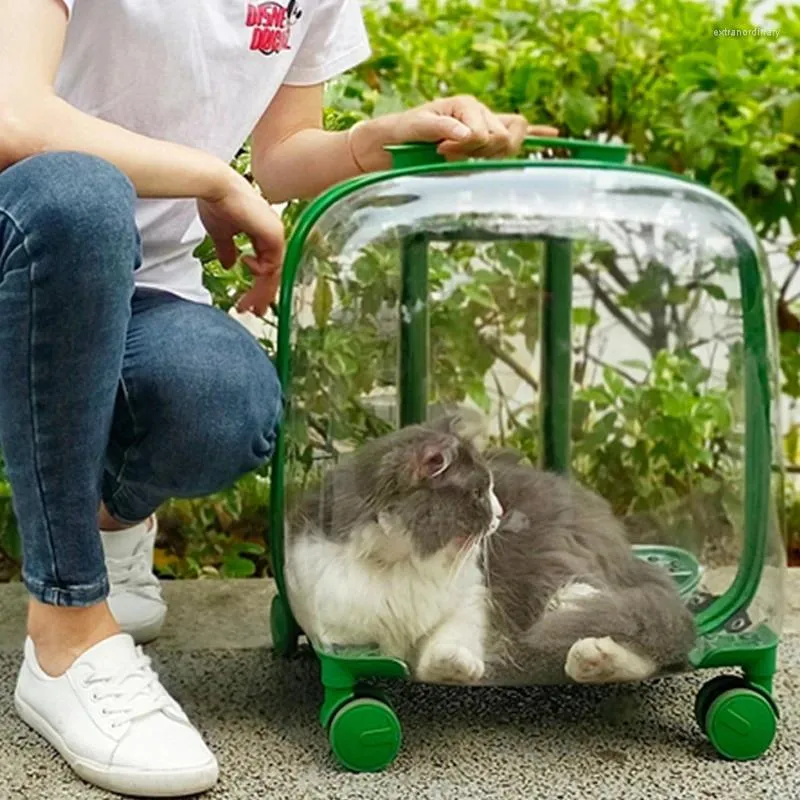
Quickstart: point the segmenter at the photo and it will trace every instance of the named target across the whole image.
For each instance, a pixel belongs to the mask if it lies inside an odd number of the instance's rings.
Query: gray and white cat
[[[481,455],[467,437],[463,419],[456,415],[427,426],[410,426],[369,443],[327,473],[319,487],[307,495],[287,522],[286,585],[294,615],[309,638],[321,647],[376,645],[383,654],[407,661],[416,680],[446,683],[548,683],[565,681],[600,683],[646,679],[664,670],[684,667],[695,638],[693,620],[666,571],[635,558],[621,525],[601,498],[570,480],[526,466],[507,454]]]

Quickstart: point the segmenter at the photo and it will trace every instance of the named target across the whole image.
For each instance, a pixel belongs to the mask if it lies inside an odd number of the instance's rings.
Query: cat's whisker
[[[482,540],[481,545],[483,565],[483,569],[485,584],[491,598],[492,590],[489,564],[491,551],[491,536],[485,536]]]
[[[448,585],[453,583],[456,579],[465,561],[466,560],[462,554],[464,550],[464,546],[461,547],[454,557],[446,578],[446,582]]]
[[[448,584],[454,582],[457,578],[461,571],[469,560],[470,555],[477,545],[477,541],[471,538],[467,538],[461,546],[455,556],[447,580]]]

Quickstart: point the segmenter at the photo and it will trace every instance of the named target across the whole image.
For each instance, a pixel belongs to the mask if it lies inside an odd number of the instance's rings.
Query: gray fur
[[[662,569],[636,558],[621,526],[603,499],[568,479],[521,464],[510,464],[504,460],[490,463],[495,481],[495,492],[507,513],[497,532],[487,542],[485,567],[493,601],[494,629],[499,634],[493,648],[498,655],[489,679],[493,682],[533,680],[538,683],[564,680],[563,666],[570,647],[580,638],[609,636],[635,652],[652,659],[661,671],[684,667],[695,638],[693,619],[682,601],[670,576]],[[574,610],[546,611],[548,603],[561,587],[576,580],[599,589],[601,594],[578,601]]]
[[[410,534],[419,555],[431,555],[454,540],[476,539],[485,532],[493,517],[488,496],[491,483],[491,472],[472,445],[447,432],[437,432],[421,426],[410,426],[368,443],[327,473],[320,487],[307,495],[299,511],[300,517],[313,522],[327,536],[341,541],[355,526],[376,520],[379,512],[391,513]],[[292,536],[309,527],[296,518],[289,525]]]
[[[666,571],[635,558],[622,527],[602,498],[568,479],[529,467],[512,451],[496,451],[483,457],[461,434],[474,437],[478,427],[459,414],[425,426],[411,426],[370,442],[326,474],[319,489],[307,496],[290,528],[292,536],[312,527],[340,541],[357,525],[376,520],[380,511],[392,514],[409,534],[418,556],[430,556],[454,541],[481,540],[485,575],[492,603],[491,641],[487,642],[487,683],[544,683],[565,681],[564,665],[568,649],[581,638],[611,636],[620,644],[653,660],[661,671],[683,667],[695,639],[693,620]],[[601,594],[579,600],[568,609],[548,610],[548,604],[559,589],[575,580],[596,587]],[[499,530],[485,537],[492,515],[489,498],[492,476],[495,492],[505,512]]]

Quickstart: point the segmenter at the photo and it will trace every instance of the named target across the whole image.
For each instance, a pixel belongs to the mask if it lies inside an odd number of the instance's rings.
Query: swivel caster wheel
[[[709,710],[714,700],[726,691],[733,689],[746,688],[750,685],[743,677],[732,675],[722,675],[714,678],[704,684],[697,693],[694,706],[694,712],[695,718],[703,733],[707,734],[706,718]]]
[[[293,654],[297,649],[298,640],[301,632],[293,617],[286,601],[282,596],[278,595],[273,598],[270,611],[270,623],[273,646],[274,651],[280,656],[288,656]]]
[[[738,676],[720,676],[706,683],[699,692],[695,704],[695,716],[702,730],[706,733],[715,749],[725,758],[740,761],[756,759],[766,753],[773,741],[777,731],[778,709],[769,693]]]
[[[402,740],[401,726],[398,718],[392,708],[386,703],[373,697],[362,696],[348,701],[337,710],[329,726],[329,741],[333,754],[343,767],[354,772],[379,772],[391,765],[398,755]]]

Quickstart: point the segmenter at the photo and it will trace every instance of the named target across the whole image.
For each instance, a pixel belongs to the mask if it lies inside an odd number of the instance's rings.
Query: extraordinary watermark
[[[745,38],[749,37],[756,38],[777,38],[780,34],[780,28],[771,29],[767,29],[759,27],[751,28],[714,28],[714,37],[741,38]]]

